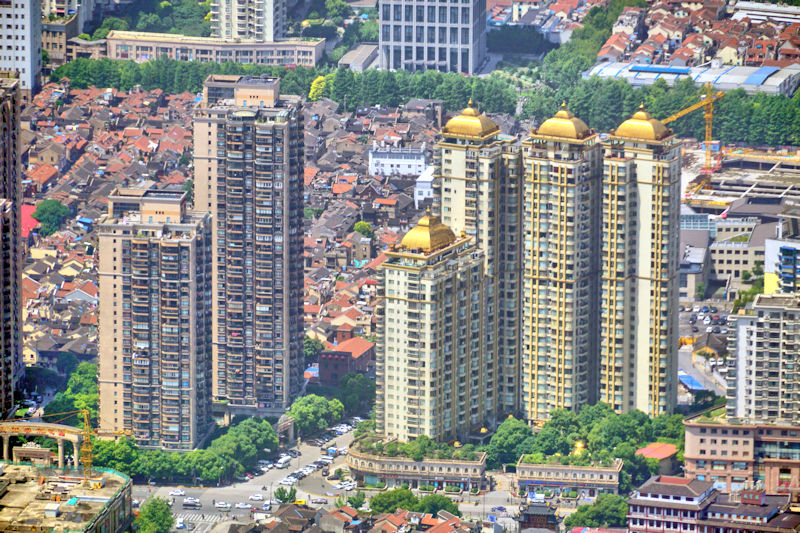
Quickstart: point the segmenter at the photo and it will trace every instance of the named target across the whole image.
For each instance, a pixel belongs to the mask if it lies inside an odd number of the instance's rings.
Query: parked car
[[[328,499],[316,497],[318,498],[313,498],[311,499],[311,503],[316,504],[326,504],[329,502],[326,500]]]

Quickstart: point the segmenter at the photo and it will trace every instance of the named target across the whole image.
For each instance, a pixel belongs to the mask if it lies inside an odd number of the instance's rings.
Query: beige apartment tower
[[[483,384],[489,398],[500,416],[517,412],[519,404],[519,377],[521,310],[520,306],[522,226],[522,183],[520,146],[515,138],[501,134],[498,125],[476,109],[470,100],[469,106],[442,128],[442,140],[434,147],[434,208],[444,224],[458,234],[463,232],[474,239],[475,245],[483,254],[488,294],[486,312],[490,324],[485,337],[486,361],[491,368],[490,379]]]
[[[678,332],[677,328],[679,248],[680,172],[681,151],[679,143],[672,132],[642,108],[624,122],[602,143],[604,154],[602,188],[600,312],[599,399],[621,412],[637,409],[654,416],[674,410],[676,398]]]
[[[599,262],[600,194],[602,171],[602,153],[597,134],[563,106],[555,116],[547,120],[524,142],[522,151],[525,170],[524,207],[524,266],[521,397],[522,411],[527,419],[536,422],[549,418],[550,411],[557,408],[575,409],[597,402],[598,300],[600,266]]]
[[[302,227],[303,117],[300,97],[280,94],[278,78],[211,75],[204,84],[204,96],[194,115],[195,209],[211,212],[213,219],[213,344],[214,352],[213,393],[220,406],[229,414],[255,414],[280,416],[300,391],[303,357],[303,312]]]
[[[109,197],[108,213],[98,225],[99,269],[99,352],[100,427],[105,430],[130,431],[140,446],[175,451],[188,451],[200,445],[214,425],[211,415],[211,370],[212,354],[211,307],[212,283],[211,252],[212,224],[210,214],[187,211],[187,194],[179,189],[154,189],[149,182],[139,188],[115,189]]]
[[[19,112],[20,86],[19,81],[13,78],[0,77],[0,179],[0,238],[2,245],[0,256],[0,278],[2,321],[0,329],[0,414],[6,415],[14,407],[13,394],[16,386],[24,374],[22,355],[21,284],[21,271],[22,251],[20,239],[20,189],[21,171],[18,146],[19,132]]]
[[[272,42],[284,37],[286,32],[286,0],[212,0],[211,7],[212,37],[224,40],[252,40],[266,42]]]
[[[378,433],[406,442],[423,434],[438,441],[466,440],[469,434],[494,423],[496,416],[495,384],[496,364],[487,338],[492,330],[491,313],[486,303],[491,297],[482,254],[474,244],[474,238],[464,235],[458,237],[436,217],[428,213],[403,238],[400,245],[386,252],[387,259],[381,266],[378,286],[385,303],[378,316],[376,429]]]

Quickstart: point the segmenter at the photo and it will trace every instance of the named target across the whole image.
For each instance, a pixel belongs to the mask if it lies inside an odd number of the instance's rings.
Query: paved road
[[[278,482],[292,472],[313,462],[321,455],[319,447],[302,444],[298,447],[301,457],[292,459],[287,469],[273,469],[250,480],[221,487],[197,487],[161,485],[157,486],[133,485],[133,498],[142,503],[151,496],[155,496],[171,499],[168,492],[179,487],[186,491],[186,495],[198,498],[202,505],[202,509],[182,509],[183,496],[176,496],[173,508],[176,516],[196,525],[195,532],[204,533],[210,530],[216,522],[228,516],[249,518],[250,514],[249,510],[238,510],[234,508],[229,513],[221,513],[214,508],[214,502],[224,501],[233,505],[239,502],[248,502],[249,496],[258,493],[267,501],[272,498],[273,491],[280,486]],[[346,447],[352,439],[352,432],[336,438],[329,446]],[[298,498],[309,500],[315,496],[324,496],[324,493],[319,494],[307,492],[298,487]],[[344,463],[344,457],[337,457],[331,467],[331,471]],[[303,482],[313,478],[321,482],[321,475],[318,470]],[[263,502],[254,502],[252,506],[260,506]],[[329,502],[332,506],[334,498],[328,497]]]

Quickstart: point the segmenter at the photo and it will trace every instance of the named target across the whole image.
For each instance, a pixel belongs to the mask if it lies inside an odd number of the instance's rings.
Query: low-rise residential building
[[[723,412],[714,412],[685,420],[685,472],[686,476],[713,483],[721,490],[734,491],[759,483],[768,493],[790,494],[795,501],[800,494],[800,426],[796,425],[765,422],[761,423],[740,422],[727,419]]]
[[[340,67],[348,68],[354,72],[362,72],[372,66],[378,58],[378,45],[370,43],[361,43],[351,50],[344,54],[337,64]]]
[[[679,294],[681,299],[693,298],[705,294],[710,270],[710,256],[708,252],[709,240],[709,232],[702,230],[685,230],[681,229],[680,272]]]
[[[654,442],[636,451],[635,455],[639,455],[647,459],[651,459],[658,462],[659,474],[668,475],[675,473],[678,469],[677,454],[678,450],[675,444],[660,442]]]
[[[536,489],[550,489],[557,493],[564,494],[574,491],[581,497],[593,498],[602,493],[617,494],[619,489],[619,479],[623,463],[621,459],[616,458],[609,464],[599,464],[586,466],[564,465],[559,463],[531,462],[533,458],[529,455],[523,455],[519,460],[516,466],[516,473],[517,483],[521,491],[532,492]]]
[[[77,14],[70,15],[72,16],[58,18],[51,20],[46,18],[42,20],[42,47],[48,54],[51,65],[60,65],[68,61],[68,56],[69,40],[75,37],[80,33],[79,28],[79,18]]]
[[[414,193],[414,201],[416,209],[421,209],[425,200],[432,200],[434,191],[433,185],[434,181],[434,172],[435,168],[432,166],[428,166],[419,176],[415,182]]]
[[[222,40],[211,37],[200,37],[172,34],[112,30],[107,37],[107,54],[110,59],[126,59],[142,62],[164,56],[174,59],[186,61],[199,61],[249,63],[267,65],[287,65],[314,66],[322,57],[325,47],[325,40],[321,38],[292,38],[269,42],[254,40]]]
[[[390,488],[398,488],[405,484],[412,488],[431,486],[442,488],[449,486],[457,486],[462,489],[483,488],[487,481],[485,476],[486,456],[485,452],[473,452],[474,460],[458,459],[442,459],[427,457],[420,461],[401,456],[380,455],[371,451],[363,451],[370,446],[363,446],[376,438],[372,436],[366,436],[352,442],[348,449],[346,462],[354,479],[360,484],[376,485],[382,481]],[[385,450],[386,445],[394,441],[394,439],[382,441]]]
[[[786,495],[767,494],[762,489],[734,491],[728,494],[718,492],[711,481],[659,475],[652,477],[634,492],[629,500],[628,533],[651,533],[655,531],[689,531],[699,533],[795,533],[800,527],[800,515],[789,510],[789,499]]]
[[[369,151],[369,174],[385,177],[397,175],[418,176],[424,172],[428,164],[424,144],[419,147],[400,147],[388,146],[374,142]]]
[[[352,373],[359,373],[374,377],[375,343],[364,338],[356,336],[344,341],[333,347],[322,351],[319,355],[319,379],[321,385],[336,387],[343,376]]]

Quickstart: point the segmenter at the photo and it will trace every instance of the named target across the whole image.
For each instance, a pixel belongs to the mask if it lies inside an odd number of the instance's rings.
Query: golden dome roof
[[[471,98],[468,105],[460,114],[449,120],[443,128],[442,133],[450,136],[474,138],[484,138],[499,132],[499,126],[486,116],[473,107],[473,103]]]
[[[591,134],[591,131],[585,123],[580,119],[574,116],[566,107],[566,103],[562,103],[561,109],[557,112],[555,116],[543,122],[536,132],[538,135],[542,135],[575,139],[582,139]]]
[[[658,120],[652,117],[644,108],[644,104],[641,104],[638,111],[629,119],[623,122],[613,133],[614,136],[648,140],[660,140],[670,135],[671,131],[662,123]]]
[[[441,223],[439,218],[431,215],[429,212],[420,219],[415,227],[408,231],[401,241],[401,246],[408,250],[421,250],[426,253],[429,253],[449,245],[455,241],[456,237],[452,230],[447,226]]]

